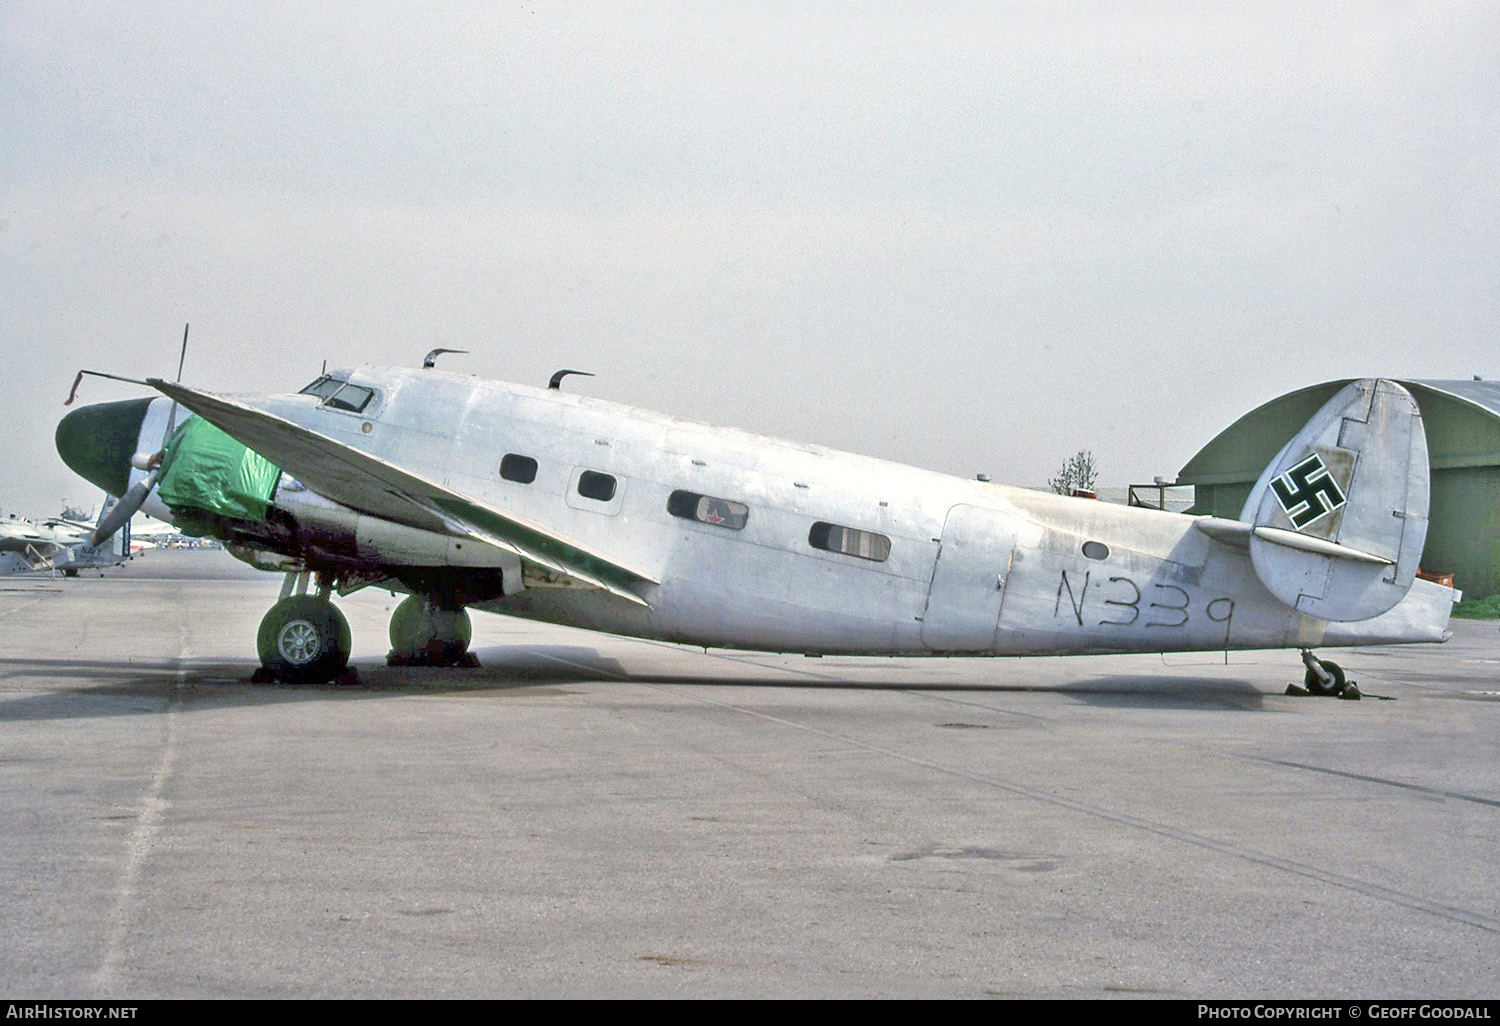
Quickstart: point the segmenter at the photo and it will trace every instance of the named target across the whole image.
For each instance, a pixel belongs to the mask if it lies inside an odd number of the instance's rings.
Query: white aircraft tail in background
[[[128,528],[97,546],[89,541],[96,526],[61,517],[48,518],[39,523],[13,516],[0,521],[0,575],[24,573],[52,573],[72,577],[84,569],[100,569],[119,565],[128,559],[130,542]],[[102,521],[117,500],[107,494],[98,519]]]

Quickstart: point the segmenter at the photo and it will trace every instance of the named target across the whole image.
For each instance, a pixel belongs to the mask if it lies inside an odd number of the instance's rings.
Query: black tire
[[[290,596],[276,603],[262,620],[257,637],[258,652],[264,669],[278,680],[298,684],[319,684],[335,680],[342,672],[347,664],[351,647],[351,633],[344,615],[328,601],[309,595]]]
[[[1305,680],[1305,685],[1308,691],[1316,695],[1334,696],[1339,694],[1346,688],[1346,676],[1342,668],[1335,662],[1319,659],[1318,662],[1323,669],[1331,675],[1332,681],[1330,685],[1325,685],[1315,672],[1310,668],[1306,671]]]
[[[392,614],[389,630],[393,658],[403,665],[452,666],[462,661],[472,638],[472,625],[466,609],[447,610],[435,606],[418,596],[408,596]]]

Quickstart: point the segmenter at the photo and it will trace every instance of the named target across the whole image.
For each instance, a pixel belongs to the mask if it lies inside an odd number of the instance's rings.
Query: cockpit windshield
[[[301,390],[299,394],[310,394],[325,398],[333,394],[345,382],[323,375]]]
[[[300,394],[308,394],[322,397],[322,405],[332,408],[354,412],[362,411],[369,403],[374,395],[373,390],[344,381],[324,374],[301,390]]]

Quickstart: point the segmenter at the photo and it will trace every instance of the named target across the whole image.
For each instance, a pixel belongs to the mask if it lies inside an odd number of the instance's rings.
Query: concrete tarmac
[[[1447,646],[1327,651],[1367,693],[1361,702],[1283,696],[1303,672],[1295,652],[1006,660],[816,659],[686,649],[474,614],[478,671],[385,668],[390,594],[366,591],[339,601],[353,627],[358,686],[252,686],[256,626],[281,584],[216,552],[156,551],[100,578],[0,580],[0,989],[4,997],[1104,997],[1495,997],[1500,994],[1500,635],[1494,623],[1457,621]]]

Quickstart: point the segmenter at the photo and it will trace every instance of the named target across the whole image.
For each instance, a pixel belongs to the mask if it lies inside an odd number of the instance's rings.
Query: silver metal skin
[[[157,381],[151,383],[287,470],[275,504],[321,514],[327,531],[348,530],[372,564],[502,569],[505,594],[476,608],[607,632],[714,647],[827,654],[902,655],[1011,655],[1318,647],[1443,641],[1456,591],[1407,577],[1402,598],[1380,614],[1345,622],[1309,615],[1271,594],[1254,567],[1247,537],[1255,525],[1120,506],[963,479],[829,449],[696,423],[564,392],[418,369],[361,367],[332,374],[376,393],[359,412],[331,408],[310,394],[223,398]],[[672,514],[668,506],[676,490],[723,500],[749,510],[740,529]],[[889,539],[888,556],[872,560],[811,544],[819,523]],[[536,460],[535,479],[523,482],[502,478],[499,465],[508,453]],[[141,439],[159,440],[170,402],[154,401],[141,426]],[[591,472],[615,479],[608,497],[583,495]],[[1339,545],[1324,541],[1317,557],[1343,566]],[[172,516],[153,493],[142,507],[154,517]],[[1380,455],[1374,445],[1364,455],[1371,467]]]

